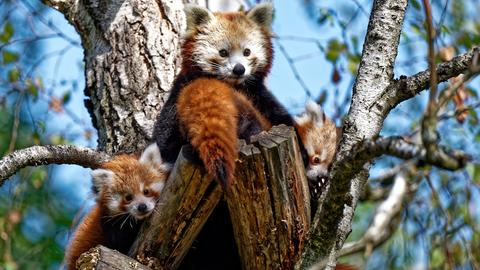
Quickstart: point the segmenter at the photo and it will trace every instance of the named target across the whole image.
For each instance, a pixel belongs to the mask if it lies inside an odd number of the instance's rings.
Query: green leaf
[[[16,68],[11,69],[8,73],[8,78],[9,82],[17,82],[19,80],[20,76],[20,71]]]
[[[8,51],[4,51],[3,54],[3,63],[6,64],[7,64],[18,61],[19,57],[19,55],[17,53]]]
[[[439,248],[435,248],[432,253],[431,258],[431,267],[435,269],[436,268],[440,268],[444,263],[444,256],[442,252]]]
[[[68,91],[64,93],[62,98],[63,102],[63,104],[67,104],[71,99],[71,91]]]
[[[410,1],[412,6],[417,10],[420,10],[422,8],[420,4],[417,0],[412,0]]]
[[[34,99],[37,99],[38,97],[38,90],[37,86],[33,83],[31,79],[29,79],[26,81],[26,85],[27,91]]]
[[[333,63],[337,63],[336,62],[342,53],[343,52],[346,50],[346,45],[343,43],[342,43],[335,39],[333,39],[329,41],[327,50],[326,55],[327,60]]]
[[[13,35],[14,34],[14,30],[13,25],[9,22],[7,22],[4,27],[3,32],[4,33],[0,33],[0,41],[4,43],[10,42],[9,41]]]

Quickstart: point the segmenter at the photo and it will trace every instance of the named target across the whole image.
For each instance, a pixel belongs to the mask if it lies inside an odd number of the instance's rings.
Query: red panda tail
[[[70,243],[70,245],[67,249],[65,258],[67,267],[68,270],[73,270],[77,269],[76,262],[81,254],[98,245],[105,245],[106,241],[103,235],[100,221],[101,217],[101,208],[96,204],[84,218],[78,227]]]
[[[233,89],[227,84],[215,79],[200,78],[189,83],[181,92],[178,98],[177,105],[177,110],[181,127],[186,134],[191,144],[198,152],[201,160],[202,160],[207,171],[212,177],[227,189],[233,178],[235,167],[235,161],[237,157],[237,109],[234,102]]]

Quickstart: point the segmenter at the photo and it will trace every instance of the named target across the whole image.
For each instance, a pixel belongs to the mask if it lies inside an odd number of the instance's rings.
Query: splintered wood
[[[240,159],[237,163],[236,178],[226,197],[233,225],[236,240],[239,250],[243,269],[292,269],[298,259],[309,230],[310,214],[308,188],[304,173],[303,163],[293,129],[285,126],[278,126],[251,138],[253,145],[242,146],[240,150]]]

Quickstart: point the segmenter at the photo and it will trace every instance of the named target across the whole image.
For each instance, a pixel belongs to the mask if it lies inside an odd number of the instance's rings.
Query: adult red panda
[[[207,130],[211,132],[221,131],[208,126],[214,121],[202,121],[204,126],[195,125],[195,128],[189,126],[190,120],[186,118],[180,119],[188,114],[179,111],[182,107],[177,104],[180,95],[188,90],[202,95],[198,99],[206,100],[201,90],[208,87],[212,93],[211,98],[218,99],[214,95],[222,96],[231,91],[221,89],[233,89],[237,92],[242,93],[259,113],[272,125],[283,124],[293,126],[293,119],[287,111],[265,87],[264,81],[271,68],[273,56],[270,27],[273,15],[273,7],[269,2],[258,5],[248,12],[213,13],[203,7],[187,5],[185,9],[187,20],[187,28],[182,46],[182,69],[176,78],[168,99],[164,105],[155,125],[153,136],[160,148],[162,155],[167,162],[174,162],[177,157],[182,145],[200,140],[195,134],[200,134],[200,130]],[[220,141],[203,144],[201,152],[214,154],[209,156],[205,154],[199,153],[204,164],[215,179],[225,186],[230,182],[233,173],[236,150],[232,150],[232,145],[236,146],[236,138],[243,134],[226,133],[225,137]],[[230,132],[237,130],[235,121],[230,120],[236,118],[237,109],[227,106],[222,102],[218,102],[223,105],[215,109],[224,110],[221,116],[223,122],[228,122]],[[203,107],[203,104],[198,104],[194,110],[196,114],[201,114],[203,119],[207,119],[213,112],[209,112],[214,106]],[[181,129],[191,130],[196,129],[196,133],[187,132],[182,134]],[[220,134],[211,135],[218,139]],[[229,147],[219,146],[227,143]],[[194,95],[185,94],[194,99]],[[215,90],[213,86],[220,88]],[[189,102],[194,105],[194,101]]]
[[[77,269],[76,262],[81,254],[98,245],[103,245],[126,254],[136,237],[143,220],[152,213],[170,171],[170,165],[163,162],[157,144],[152,144],[144,150],[140,157],[133,155],[118,155],[111,160],[101,165],[101,168],[92,171],[92,178],[96,199],[96,204],[84,218],[78,227],[66,251],[66,263],[69,270]]]

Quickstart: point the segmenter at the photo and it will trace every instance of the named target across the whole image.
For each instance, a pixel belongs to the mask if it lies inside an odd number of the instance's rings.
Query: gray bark
[[[85,93],[87,97],[86,104],[98,133],[98,149],[110,153],[124,151],[131,152],[144,146],[151,136],[155,119],[166,99],[178,67],[179,59],[179,47],[178,38],[185,25],[182,1],[121,0],[117,1],[53,0],[45,0],[45,3],[61,11],[80,34],[84,51],[86,86]]]
[[[351,219],[363,186],[368,178],[369,160],[350,160],[349,158],[364,139],[374,139],[379,133],[388,112],[382,110],[385,106],[384,102],[380,102],[382,95],[390,85],[393,79],[393,67],[397,52],[400,35],[408,0],[376,0],[373,5],[356,82],[354,86],[351,106],[343,126],[343,136],[331,171],[331,184],[314,218],[309,245],[304,252],[303,259],[303,267],[309,266],[322,258],[329,257],[329,263],[326,269],[333,269],[335,265],[336,250],[341,247],[351,230]]]
[[[35,146],[20,150],[18,150],[4,157],[0,161],[0,185],[1,187],[6,179],[22,168],[29,166],[36,166],[52,164],[74,164],[89,168],[95,168],[103,162],[109,159],[109,156],[104,153],[83,147],[71,145],[58,145],[50,146]]]

